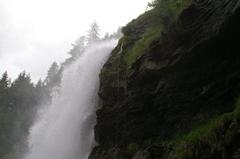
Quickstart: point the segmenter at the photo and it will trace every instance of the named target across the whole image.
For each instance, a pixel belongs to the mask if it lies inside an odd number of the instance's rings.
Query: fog
[[[68,57],[67,53],[71,48],[71,44],[81,35],[85,34],[92,22],[96,20],[101,29],[102,36],[106,32],[114,32],[119,26],[123,26],[132,19],[145,11],[148,0],[133,0],[129,1],[125,0],[120,1],[118,0],[90,0],[86,1],[80,0],[1,0],[0,3],[0,74],[7,70],[12,79],[16,77],[21,71],[25,70],[31,73],[32,81],[37,81],[40,77],[44,78],[49,67],[53,61],[61,62]]]
[[[101,42],[92,45],[87,48],[80,57],[80,58],[64,70],[63,74],[62,85],[60,89],[60,93],[53,96],[52,102],[50,105],[39,107],[38,120],[36,120],[30,130],[30,134],[27,141],[28,149],[25,153],[23,159],[87,159],[90,152],[95,144],[94,137],[95,113],[98,100],[97,90],[99,89],[99,74],[102,67],[111,51],[117,45],[117,40],[110,40]]]

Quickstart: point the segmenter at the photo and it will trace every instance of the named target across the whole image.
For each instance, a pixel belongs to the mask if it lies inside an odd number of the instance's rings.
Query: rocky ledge
[[[238,100],[240,93],[240,44],[239,40],[240,34],[240,0],[193,0],[181,10],[175,21],[167,23],[160,33],[147,44],[146,49],[134,49],[147,38],[146,33],[159,25],[151,24],[161,18],[153,11],[149,11],[134,20],[123,29],[124,35],[103,68],[100,76],[101,84],[99,95],[102,100],[97,113],[97,123],[95,127],[95,138],[99,145],[95,147],[89,158],[94,159],[135,159],[156,158],[169,159],[179,158],[194,159],[198,158],[215,159],[240,158],[240,112]],[[136,56],[131,56],[139,51],[143,53]]]

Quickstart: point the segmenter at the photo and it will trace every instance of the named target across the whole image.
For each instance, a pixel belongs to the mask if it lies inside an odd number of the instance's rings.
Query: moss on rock
[[[99,93],[102,100],[100,108],[97,112],[97,124],[95,128],[95,137],[99,145],[89,158],[92,159],[115,158],[124,159],[136,158],[143,159],[211,159],[225,159],[240,156],[238,152],[240,148],[239,123],[240,118],[238,113],[239,107],[234,108],[234,99],[240,95],[240,66],[239,43],[236,39],[240,36],[239,27],[240,11],[239,2],[230,0],[216,1],[205,0],[199,1],[178,0],[174,7],[164,8],[175,18],[166,21],[162,19],[162,15],[154,9],[147,12],[131,22],[123,29],[124,35],[104,66],[100,75],[100,89]],[[133,143],[139,146],[131,146]]]

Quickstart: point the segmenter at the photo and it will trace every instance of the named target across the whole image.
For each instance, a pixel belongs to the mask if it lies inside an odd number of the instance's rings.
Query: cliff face
[[[95,128],[95,138],[99,144],[90,155],[89,159],[137,158],[239,158],[240,142],[240,129],[238,107],[236,100],[240,94],[240,50],[239,46],[240,28],[240,0],[223,0],[219,1],[205,0],[196,0],[187,3],[178,10],[179,13],[174,21],[163,21],[155,11],[149,11],[130,23],[123,29],[124,35],[100,73],[101,85],[99,93],[102,101],[97,114],[97,124]]]

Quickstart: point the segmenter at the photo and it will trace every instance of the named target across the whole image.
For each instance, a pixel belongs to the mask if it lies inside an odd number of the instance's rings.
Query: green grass
[[[157,27],[159,28],[152,29],[145,33],[140,40],[138,40],[135,44],[127,53],[124,58],[128,66],[129,66],[135,62],[137,58],[141,56],[143,53],[147,52],[152,41],[160,37],[162,30],[162,28],[161,27]]]
[[[237,120],[239,120],[240,116],[240,98],[236,101],[236,106],[234,111],[230,113],[226,113],[217,117],[213,119],[209,122],[205,124],[200,126],[192,131],[186,135],[172,141],[173,145],[175,145],[175,150],[176,158],[179,159],[183,159],[194,158],[199,155],[199,150],[208,146],[211,152],[221,151],[223,148],[225,143],[226,143],[231,140],[233,135],[237,133],[224,127],[228,124]],[[226,129],[228,130],[223,130]]]
[[[198,147],[202,147],[202,145],[210,145],[208,146],[212,148],[210,149],[220,150],[222,145],[221,140],[219,140],[219,137],[217,133],[216,133],[219,128],[221,124],[225,123],[230,120],[231,120],[232,114],[225,114],[222,116],[218,117],[215,119],[214,119],[205,125],[201,126],[187,135],[182,138],[182,141],[177,144],[176,149],[176,154],[177,158],[181,159],[186,158],[191,158],[194,156],[198,155]]]
[[[161,21],[164,25],[175,22],[178,18],[182,11],[190,5],[192,1],[190,0],[155,0],[153,3],[153,12],[155,13],[155,17],[160,17]]]
[[[177,20],[180,14],[183,10],[185,8],[190,4],[191,0],[160,0],[162,1],[157,0],[156,2],[157,2],[153,9],[147,12],[140,16],[136,19],[131,22],[125,27],[123,28],[123,32],[128,35],[134,30],[136,26],[141,26],[143,23],[147,25],[147,29],[146,29],[144,34],[140,36],[140,39],[136,41],[132,47],[128,50],[127,51],[124,57],[125,61],[126,62],[128,66],[130,66],[142,55],[147,52],[148,52],[150,44],[155,40],[160,38],[162,31]]]
[[[235,109],[231,112],[222,114],[215,117],[209,121],[203,124],[196,125],[189,133],[182,134],[169,139],[163,140],[161,138],[157,138],[149,139],[144,142],[144,146],[148,147],[149,146],[157,145],[157,147],[164,147],[166,151],[165,152],[169,153],[173,155],[175,159],[198,159],[202,158],[206,155],[214,156],[224,156],[226,152],[226,148],[232,148],[232,143],[236,142],[236,138],[239,134],[240,118],[240,96],[235,103]]]
[[[191,4],[192,0],[177,0],[177,4],[176,15],[179,16],[181,12]]]
[[[132,143],[128,145],[127,148],[127,152],[131,155],[135,154],[138,150],[139,148],[138,144],[134,143]]]

